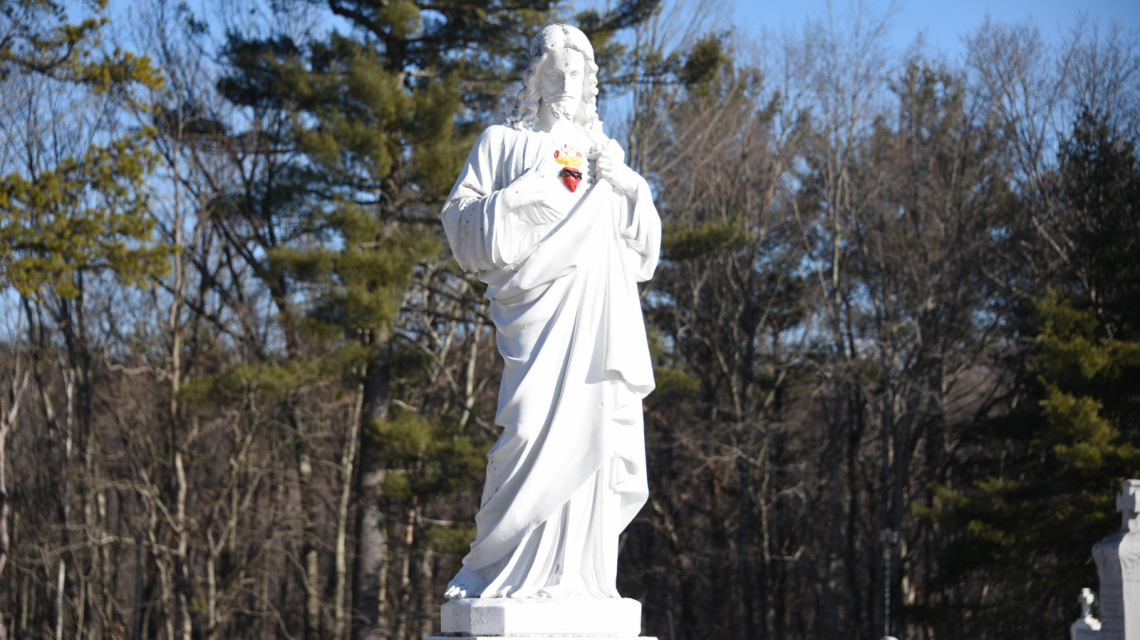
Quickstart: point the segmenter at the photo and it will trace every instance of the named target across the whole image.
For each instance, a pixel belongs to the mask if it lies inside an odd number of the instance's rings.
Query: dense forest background
[[[666,228],[663,263],[642,292],[659,387],[645,402],[651,500],[622,537],[620,589],[644,603],[644,632],[664,640],[880,638],[888,610],[892,634],[906,640],[1061,638],[1077,615],[1079,588],[1097,586],[1090,545],[1118,528],[1113,498],[1123,479],[1140,475],[1140,32],[1075,19],[1062,33],[991,21],[965,35],[962,58],[887,46],[890,17],[855,8],[774,33],[738,33],[711,2],[624,0],[594,11],[558,0],[143,0],[0,1],[0,592],[0,638],[417,640],[437,630],[441,594],[471,540],[501,368],[480,283],[451,261],[436,216],[475,137],[513,96],[532,34],[555,19],[582,26],[598,50],[606,127],[651,184]]]

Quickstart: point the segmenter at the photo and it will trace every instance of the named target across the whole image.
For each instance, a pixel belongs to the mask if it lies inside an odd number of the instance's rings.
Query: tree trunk
[[[749,520],[752,512],[750,478],[746,462],[739,460],[737,466],[739,476],[740,494],[738,544],[738,565],[740,585],[743,623],[742,628],[745,640],[752,640],[757,637],[754,614],[753,599],[756,594],[750,560],[751,538],[753,531]]]
[[[839,464],[840,456],[840,422],[843,418],[839,415],[839,410],[835,409],[832,414],[827,447],[829,507],[828,526],[827,560],[823,607],[825,636],[829,640],[840,640],[838,612],[839,612],[838,575],[840,561],[840,549],[842,545],[842,529],[843,525],[840,493],[841,493]]]
[[[398,622],[394,636],[398,640],[406,639],[409,631],[416,629],[412,622],[415,603],[413,596],[414,587],[411,573],[416,539],[415,534],[418,506],[414,506],[406,512],[407,523],[405,527],[402,547],[403,557],[400,575],[400,607],[398,615]]]
[[[361,417],[360,457],[357,490],[358,505],[356,550],[353,577],[353,640],[372,640],[383,638],[387,620],[383,619],[384,603],[383,584],[388,562],[386,545],[384,516],[381,510],[381,485],[385,472],[375,440],[368,436],[369,427],[377,421],[386,419],[390,397],[390,382],[386,348],[382,348],[380,353],[368,366],[364,384],[363,410]]]
[[[64,558],[61,556],[59,560],[57,577],[56,604],[55,640],[62,640],[63,636],[64,610],[63,606],[66,571]]]
[[[296,432],[297,442],[297,467],[300,487],[299,498],[301,510],[302,534],[303,579],[305,591],[305,621],[304,640],[320,640],[321,616],[321,606],[318,589],[319,579],[319,558],[317,546],[318,533],[316,529],[312,461],[308,448],[308,441],[304,423],[294,402],[289,411]]]
[[[435,626],[432,611],[435,600],[432,590],[433,578],[433,567],[434,555],[430,546],[426,544],[423,547],[418,580],[419,597],[418,616],[420,620],[418,638],[425,638],[433,635]]]
[[[16,381],[20,377],[17,369],[16,374],[13,378],[7,410],[0,406],[0,579],[9,557],[10,545],[10,538],[7,524],[10,510],[9,498],[6,483],[6,450],[7,438],[18,417],[21,398],[29,383],[29,371],[25,370],[22,381],[18,385]],[[0,640],[7,640],[7,632],[2,613],[0,616]]]
[[[176,482],[176,493],[175,514],[177,530],[176,569],[177,573],[177,586],[176,590],[180,621],[181,625],[180,636],[182,640],[191,640],[192,634],[192,621],[190,613],[190,574],[188,553],[189,549],[189,525],[186,514],[186,501],[188,489],[182,453],[176,450],[174,457],[174,474]]]
[[[136,545],[136,561],[135,584],[134,606],[133,615],[133,640],[142,640],[142,600],[144,563],[145,559],[144,554],[144,536],[142,532],[138,532],[135,537]]]
[[[211,535],[207,533],[208,553],[206,563],[206,585],[207,631],[206,636],[208,640],[216,640],[218,627],[217,594],[217,561],[218,553],[217,546],[214,542]]]
[[[347,443],[341,462],[342,474],[342,489],[338,506],[334,569],[335,573],[334,582],[334,619],[333,640],[345,640],[345,609],[344,605],[347,573],[346,544],[347,530],[354,466],[359,437],[359,431],[364,391],[362,385],[358,390]]]

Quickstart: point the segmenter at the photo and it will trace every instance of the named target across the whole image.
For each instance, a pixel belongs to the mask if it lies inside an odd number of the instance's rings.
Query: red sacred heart
[[[578,170],[565,167],[559,171],[558,176],[562,182],[571,192],[575,192],[582,178],[582,173]]]

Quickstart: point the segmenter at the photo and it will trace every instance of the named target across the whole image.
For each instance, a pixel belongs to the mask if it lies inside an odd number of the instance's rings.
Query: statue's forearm
[[[502,201],[501,192],[494,192],[482,197],[473,194],[459,193],[447,202],[441,215],[452,251],[460,265],[467,271],[476,272],[509,266],[514,258],[514,232],[507,210]]]

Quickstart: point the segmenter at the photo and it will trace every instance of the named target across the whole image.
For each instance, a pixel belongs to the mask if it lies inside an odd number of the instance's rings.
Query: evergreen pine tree
[[[967,442],[971,451],[955,474],[976,479],[972,486],[941,490],[941,508],[930,514],[949,542],[940,567],[943,586],[985,583],[987,593],[974,594],[976,604],[967,612],[930,612],[945,623],[947,637],[977,637],[984,631],[998,638],[1006,628],[1024,633],[1029,622],[1040,636],[1060,634],[1077,615],[1074,597],[1081,587],[1097,585],[1090,550],[1094,543],[1115,530],[1114,498],[1122,480],[1140,475],[1140,301],[1140,169],[1133,146],[1113,133],[1098,114],[1084,112],[1061,150],[1061,198],[1071,221],[1067,230],[1072,246],[1060,278],[1037,297],[1033,324],[1027,332],[1026,388],[1013,412],[983,423]]]

